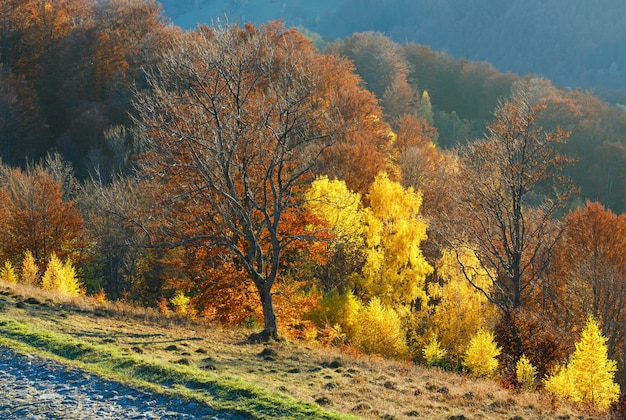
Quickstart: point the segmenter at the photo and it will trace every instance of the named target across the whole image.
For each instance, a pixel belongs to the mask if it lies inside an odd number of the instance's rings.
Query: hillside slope
[[[354,416],[365,418],[418,418],[441,419],[455,418],[524,419],[555,418],[580,414],[565,406],[552,410],[549,398],[544,395],[503,390],[497,384],[404,363],[385,361],[376,358],[348,356],[337,351],[288,342],[260,343],[254,344],[246,341],[250,331],[225,329],[187,321],[160,318],[158,314],[135,309],[119,304],[98,305],[88,299],[69,301],[45,294],[38,290],[20,287],[16,290],[5,285],[0,290],[0,345],[13,347],[21,352],[36,353],[115,379],[150,388],[154,391],[199,400],[221,411],[235,412],[254,418],[346,418]]]

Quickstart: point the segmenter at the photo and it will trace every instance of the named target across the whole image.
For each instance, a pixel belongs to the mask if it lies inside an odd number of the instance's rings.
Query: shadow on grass
[[[256,387],[237,379],[225,377],[189,366],[183,366],[167,363],[156,364],[117,348],[113,346],[86,342],[68,334],[55,333],[29,326],[14,320],[0,317],[0,335],[18,343],[25,344],[34,350],[55,355],[57,358],[78,362],[85,368],[109,375],[120,381],[151,386],[156,392],[168,392],[161,387],[172,387],[181,395],[210,405],[219,411],[227,411],[241,416],[257,418],[307,418],[328,419],[347,418],[348,416],[326,410],[315,404],[301,401]]]

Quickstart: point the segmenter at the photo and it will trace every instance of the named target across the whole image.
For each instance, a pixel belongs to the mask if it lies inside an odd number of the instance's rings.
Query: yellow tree
[[[34,256],[30,250],[26,250],[22,262],[20,276],[21,282],[27,284],[35,285],[39,283],[39,268],[36,263]]]
[[[554,395],[576,402],[581,401],[573,378],[571,372],[568,368],[566,363],[564,363],[556,366],[553,370],[551,375],[544,379],[543,381],[546,391]]]
[[[427,343],[423,348],[422,353],[427,365],[430,366],[436,366],[440,365],[445,366],[445,356],[447,355],[447,351],[441,347],[441,344],[437,338],[436,335],[432,335],[430,339]]]
[[[617,369],[615,361],[608,359],[606,339],[603,335],[597,321],[591,315],[587,320],[586,325],[581,334],[580,340],[576,343],[576,347],[568,366],[570,370],[581,400],[585,402],[589,402],[601,409],[607,409],[612,402],[617,401],[620,391],[619,385],[614,382],[614,376]]]
[[[530,391],[534,388],[536,380],[537,373],[537,369],[533,366],[525,355],[522,355],[516,364],[516,378],[519,385],[525,390]]]
[[[42,279],[42,289],[56,291],[66,294],[75,296],[81,294],[80,283],[78,279],[77,279],[75,270],[69,258],[64,263],[53,253],[50,258]]]
[[[471,250],[464,248],[456,252],[449,249],[444,249],[437,266],[437,274],[444,284],[433,283],[428,286],[428,293],[430,298],[437,302],[430,320],[430,325],[435,334],[440,340],[442,345],[447,351],[450,358],[460,358],[471,340],[479,329],[486,327],[489,320],[495,318],[496,307],[480,292],[466,280],[461,267],[465,267],[465,274],[471,277],[473,283],[477,284],[485,290],[489,290],[492,280]]]
[[[320,300],[320,304],[317,308],[313,308],[307,316],[321,329],[332,330],[329,342],[338,341],[351,342],[358,332],[358,321],[357,317],[363,308],[362,302],[349,290],[341,294],[336,290],[329,290]]]
[[[420,245],[426,237],[427,224],[418,213],[422,202],[421,194],[411,188],[405,189],[400,184],[389,179],[385,173],[381,173],[376,178],[369,191],[368,198],[371,206],[365,210],[364,221],[364,229],[366,241],[366,259],[358,285],[367,297],[378,297],[383,305],[394,308],[402,318],[409,314],[410,307],[419,299],[423,305],[429,300],[424,289],[425,277],[434,270],[423,257]]]
[[[501,350],[496,344],[494,340],[494,335],[490,332],[481,328],[477,332],[471,340],[464,356],[463,364],[470,372],[474,377],[488,377],[492,376],[497,372],[498,364],[496,357],[500,354]]]
[[[343,242],[362,243],[362,233],[363,213],[360,194],[350,191],[347,187],[345,182],[337,179],[331,180],[326,176],[320,176],[311,185],[305,195],[306,207],[313,215],[326,223],[330,231],[337,240]]]
[[[368,353],[380,354],[387,357],[398,358],[405,356],[408,350],[404,330],[401,319],[393,308],[383,305],[377,297],[373,297],[367,305],[363,306],[357,313],[355,326],[356,330],[353,337],[354,344],[360,349]]]
[[[328,257],[316,272],[326,292],[336,288],[340,290],[347,286],[351,276],[360,270],[363,264],[364,256],[363,218],[364,213],[360,194],[349,190],[344,180],[329,180],[327,176],[321,176],[315,180],[305,194],[305,209],[310,212],[320,226],[312,226],[320,239],[326,238]]]
[[[17,283],[17,276],[13,267],[13,266],[10,261],[6,260],[3,267],[1,268],[0,269],[0,280],[6,283]]]
[[[620,393],[620,386],[614,382],[614,376],[617,369],[615,361],[609,359],[606,344],[607,339],[603,336],[597,321],[593,317],[589,316],[580,338],[575,345],[575,350],[570,358],[569,364],[562,366],[550,377],[544,382],[548,391],[574,401],[578,401],[590,404],[601,410],[606,410],[613,402],[617,401]]]

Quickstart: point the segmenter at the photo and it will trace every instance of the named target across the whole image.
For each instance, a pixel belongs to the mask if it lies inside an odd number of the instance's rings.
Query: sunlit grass
[[[341,418],[345,417],[322,409],[314,404],[299,401],[288,396],[270,392],[261,388],[238,379],[216,374],[193,366],[171,363],[164,363],[158,360],[150,361],[110,344],[98,344],[78,339],[70,335],[48,331],[39,327],[32,327],[0,315],[0,344],[7,345],[22,351],[35,351],[44,355],[53,354],[57,360],[65,362],[70,361],[78,367],[85,368],[110,378],[133,383],[160,392],[166,391],[165,387],[183,396],[207,403],[219,410],[233,411],[259,418]]]
[[[567,406],[553,407],[552,401],[546,394],[518,392],[501,388],[496,382],[472,379],[465,376],[414,365],[411,361],[399,362],[361,355],[348,355],[337,350],[286,341],[267,344],[249,344],[246,340],[250,330],[221,327],[174,317],[164,318],[157,312],[120,303],[100,304],[89,298],[69,298],[18,285],[0,287],[0,344],[8,345],[24,352],[39,352],[111,378],[144,386],[163,393],[173,393],[208,403],[217,409],[242,412],[260,418],[339,418],[353,416],[365,418],[415,418],[444,419],[462,414],[468,418],[507,419],[517,416],[526,419],[577,417],[582,414]],[[22,303],[29,296],[35,297],[39,304]]]

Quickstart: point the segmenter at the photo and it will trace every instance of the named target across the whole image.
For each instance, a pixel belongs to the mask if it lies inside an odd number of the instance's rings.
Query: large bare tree
[[[236,264],[244,268],[257,288],[263,308],[265,333],[269,336],[277,335],[277,324],[272,301],[272,288],[282,269],[282,253],[299,238],[286,227],[285,218],[291,217],[298,206],[304,182],[309,181],[317,160],[324,150],[350,131],[365,129],[379,111],[373,96],[357,86],[359,81],[350,64],[336,56],[318,54],[309,42],[298,33],[274,23],[264,26],[203,27],[177,38],[162,58],[162,63],[147,74],[150,91],[137,95],[136,105],[151,148],[142,158],[143,167],[162,187],[164,209],[161,215],[166,234],[162,241],[177,245],[193,242],[208,247],[220,247],[230,252]]]
[[[492,302],[505,311],[511,311],[521,307],[538,292],[547,269],[557,240],[562,230],[562,224],[555,220],[555,213],[561,209],[573,192],[571,184],[560,175],[560,170],[570,160],[558,153],[558,145],[566,140],[568,134],[561,130],[545,131],[537,124],[538,115],[546,108],[541,102],[536,103],[524,89],[517,89],[510,98],[501,102],[494,112],[494,121],[487,126],[487,135],[485,139],[469,143],[460,151],[462,168],[460,173],[462,181],[461,196],[459,202],[461,220],[456,221],[464,226],[464,241],[474,250],[482,265],[492,277],[493,289],[486,290],[476,285]]]

